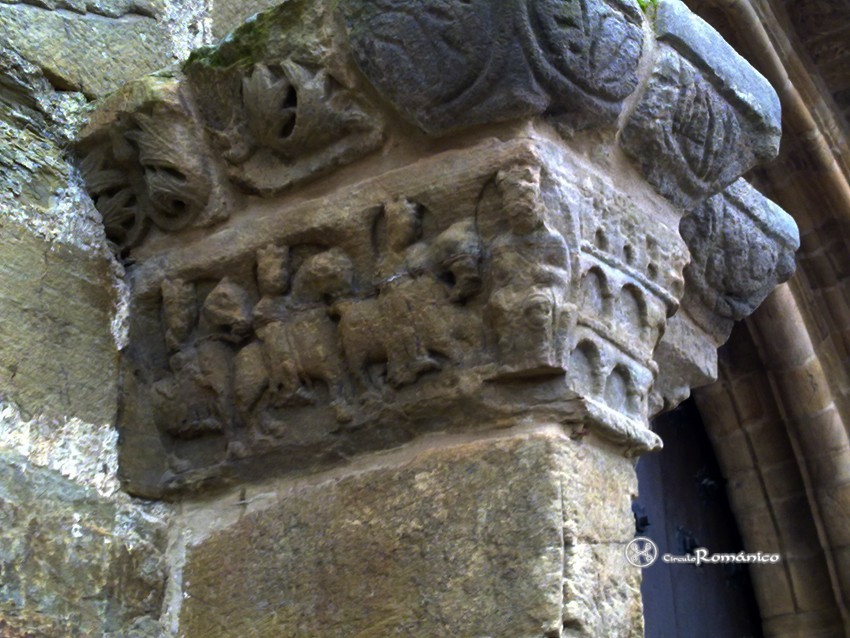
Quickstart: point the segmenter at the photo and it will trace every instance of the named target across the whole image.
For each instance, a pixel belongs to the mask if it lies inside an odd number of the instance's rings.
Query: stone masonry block
[[[52,471],[34,467],[25,458],[0,452],[0,627],[0,636],[37,636],[45,638],[82,638],[90,636],[156,636],[166,580],[164,557],[166,538],[164,520],[125,500],[108,500]],[[120,633],[131,626],[143,633]]]
[[[631,461],[571,440],[553,430],[533,434],[431,447],[422,446],[400,462],[379,455],[381,465],[344,476],[276,488],[266,504],[187,547],[180,632],[186,638],[251,635],[257,638],[287,636],[510,636],[514,638],[560,635],[565,607],[572,627],[586,635],[631,635],[627,628],[639,626],[638,570],[627,565],[622,548],[631,535],[628,494],[623,490],[609,491],[607,476],[633,475]],[[232,512],[235,504],[225,499],[196,519],[195,529],[202,529],[208,520],[222,518],[216,507]],[[615,507],[602,494],[625,494]],[[616,614],[606,612],[606,606],[618,606]],[[564,576],[572,581],[565,594]],[[564,532],[566,527],[576,529],[576,536]],[[623,616],[620,605],[632,611]]]
[[[147,15],[126,11],[123,17],[93,13],[50,10],[27,3],[10,4],[0,3],[0,38],[23,56],[41,68],[59,90],[81,91],[88,96],[99,96],[116,89],[122,82],[156,70],[172,62],[173,43],[165,26],[156,19],[153,7],[146,7]]]
[[[0,244],[0,275],[4,283],[0,291],[0,323],[3,327],[0,339],[0,380],[7,395],[28,412],[46,411],[50,413],[77,417],[92,423],[106,423],[114,418],[117,400],[117,350],[110,330],[111,306],[115,297],[106,261],[102,257],[71,246],[47,242],[16,224],[0,223],[3,240]]]

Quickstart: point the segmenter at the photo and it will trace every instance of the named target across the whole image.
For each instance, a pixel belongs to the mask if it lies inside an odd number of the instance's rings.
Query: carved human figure
[[[496,378],[535,376],[564,372],[562,348],[568,316],[565,312],[570,274],[569,249],[562,235],[545,224],[545,209],[540,192],[540,167],[520,163],[500,171],[497,177],[497,185],[502,201],[501,210],[507,219],[509,230],[495,237],[490,245],[491,265],[491,291],[486,311],[494,331],[499,365]]]
[[[480,264],[482,253],[481,241],[472,219],[457,222],[441,233],[431,242],[422,242],[415,244],[408,250],[406,259],[409,269],[413,272],[430,272],[442,280],[449,282],[449,299],[453,302],[463,302],[478,293],[482,283],[481,279]]]
[[[162,313],[166,344],[170,350],[178,350],[194,330],[197,320],[197,304],[195,288],[193,284],[178,278],[176,279],[164,279],[161,285],[162,303]]]

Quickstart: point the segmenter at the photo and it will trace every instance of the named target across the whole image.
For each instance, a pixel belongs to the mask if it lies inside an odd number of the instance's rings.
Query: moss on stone
[[[268,56],[272,48],[279,44],[276,40],[282,37],[292,42],[292,48],[296,48],[298,40],[308,20],[306,14],[311,4],[305,0],[291,0],[271,9],[258,13],[228,35],[219,45],[212,47],[203,47],[194,51],[184,65],[184,71],[197,64],[217,68],[227,68],[236,65],[248,67]]]

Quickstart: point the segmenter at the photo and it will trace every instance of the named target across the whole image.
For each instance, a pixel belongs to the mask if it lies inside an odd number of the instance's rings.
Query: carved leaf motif
[[[243,80],[243,102],[250,130],[258,146],[269,148],[280,156],[293,159],[332,143],[348,133],[369,130],[374,126],[367,115],[358,107],[347,89],[334,80],[325,69],[314,71],[290,60],[284,60],[276,69],[260,64],[256,65],[251,75]]]
[[[718,178],[724,167],[724,161],[738,142],[740,132],[736,117],[725,102],[715,97],[709,86],[700,77],[694,77],[679,88],[677,104],[670,125],[667,143],[679,151],[694,175],[703,182],[711,183]]]
[[[376,87],[426,131],[440,133],[466,126],[547,112],[569,112],[592,119],[599,116],[597,102],[606,104],[602,119],[615,117],[621,100],[634,90],[643,34],[635,17],[613,9],[601,0],[466,0],[458,3],[445,0],[384,0],[380,2],[350,0],[344,5],[356,61]]]
[[[380,89],[396,100],[415,110],[443,104],[456,100],[475,87],[494,53],[492,38],[497,34],[491,15],[494,3],[478,0],[459,2],[448,0],[401,1],[397,0],[380,0],[376,2],[352,1],[347,3],[346,8],[358,62]]]
[[[261,144],[274,144],[276,140],[285,139],[291,136],[296,122],[297,94],[295,88],[287,78],[277,75],[265,65],[257,64],[250,76],[243,79],[243,102],[250,130],[257,142]]]
[[[139,204],[136,193],[125,172],[116,168],[105,168],[110,165],[108,147],[104,145],[95,149],[83,158],[80,169],[90,195],[97,209],[101,214],[107,238],[121,250],[135,245],[144,235],[147,229],[146,219]]]
[[[766,230],[764,219],[771,219],[778,215],[760,195],[755,195],[752,188],[741,184],[742,180],[725,192],[708,199],[703,206],[682,220],[680,230],[690,249],[692,260],[686,271],[688,282],[697,293],[705,306],[721,317],[738,320],[752,313],[774,287],[789,278],[794,268],[794,246],[788,240]],[[748,205],[733,202],[742,192],[749,199]],[[762,221],[753,221],[760,216]]]
[[[147,192],[151,205],[150,216],[156,225],[166,230],[176,230],[187,226],[204,210],[210,195],[211,186],[206,170],[203,150],[196,137],[197,133],[185,117],[170,110],[165,110],[154,115],[138,114],[134,118],[138,128],[126,133],[126,138],[137,145],[138,159],[144,170]]]
[[[529,19],[537,40],[526,45],[528,57],[536,64],[537,69],[551,84],[553,93],[573,90],[564,80],[576,85],[594,96],[617,101],[622,100],[635,89],[637,82],[636,70],[642,47],[642,33],[639,27],[603,3],[590,0],[532,0],[529,7]]]

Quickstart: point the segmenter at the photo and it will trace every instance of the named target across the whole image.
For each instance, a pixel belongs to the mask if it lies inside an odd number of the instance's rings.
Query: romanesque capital
[[[700,379],[683,369],[710,370],[720,326],[746,315],[792,271],[797,232],[787,215],[738,178],[777,151],[779,104],[767,82],[678,0],[664,0],[645,14],[634,0],[294,1],[259,14],[214,48],[198,50],[183,67],[133,82],[100,104],[80,138],[80,166],[116,251],[127,260],[132,293],[130,339],[122,361],[122,469],[128,490],[151,497],[216,481],[325,466],[363,451],[394,447],[426,432],[492,429],[531,420],[560,424],[578,439],[592,432],[633,455],[661,445],[647,419]],[[670,332],[684,300],[691,307],[686,340]]]

